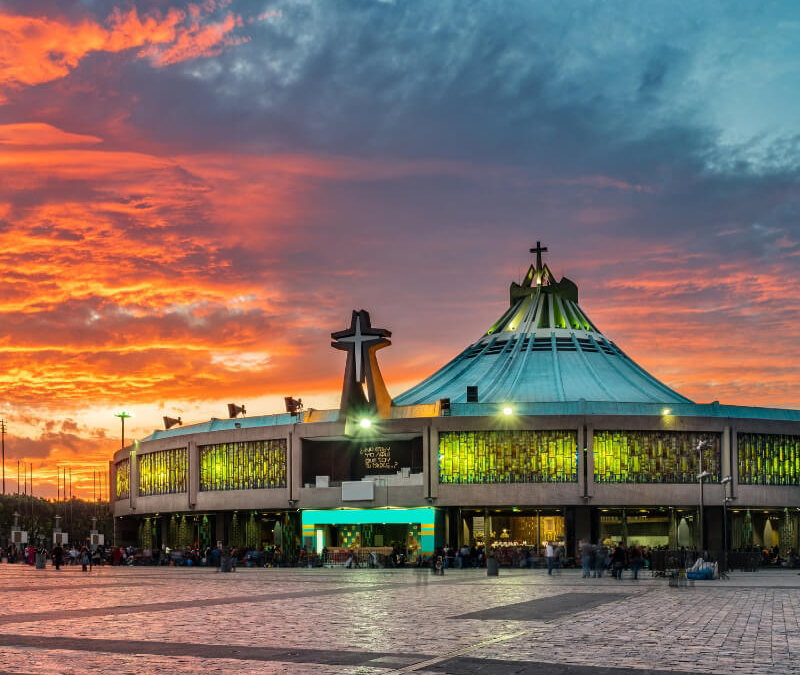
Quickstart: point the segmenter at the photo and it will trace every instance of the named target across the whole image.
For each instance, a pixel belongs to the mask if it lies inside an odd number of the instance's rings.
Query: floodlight
[[[237,417],[240,412],[244,417],[246,413],[245,405],[238,406],[231,402],[228,406],[228,410],[229,418],[233,419]]]
[[[696,477],[698,478],[696,479],[701,480],[708,477],[712,475],[711,473],[707,471],[704,471]]]
[[[667,416],[671,414],[671,410],[668,408],[664,408],[662,411],[662,415],[665,416]]]
[[[364,429],[367,429],[371,427],[371,420],[367,418],[362,418],[359,423],[360,427]]]
[[[508,406],[503,408],[503,414],[507,416],[509,416],[513,414],[513,408]]]
[[[174,426],[178,425],[182,425],[182,421],[180,417],[176,418],[171,418],[164,415],[163,421],[165,429],[168,430]]]
[[[289,396],[284,398],[285,404],[286,412],[291,414],[291,416],[297,416],[299,411],[303,409],[302,399],[295,399]]]
[[[720,481],[720,484],[724,485],[731,482],[732,480],[732,476],[728,476],[726,477]]]

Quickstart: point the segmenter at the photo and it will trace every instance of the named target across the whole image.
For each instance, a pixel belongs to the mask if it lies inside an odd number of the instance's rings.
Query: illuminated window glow
[[[800,485],[800,436],[793,436],[773,434],[739,433],[737,437],[737,445],[739,484],[782,485]]]
[[[128,458],[119,461],[116,465],[115,488],[115,498],[118,500],[129,498],[130,494],[130,459]]]
[[[617,483],[696,483],[698,474],[703,470],[710,472],[709,482],[720,481],[720,434],[704,434],[692,432],[652,431],[599,431],[594,432],[594,482]],[[711,441],[703,452],[703,464],[701,470],[697,448],[701,440]]]
[[[439,470],[441,483],[546,483],[577,482],[577,438],[575,430],[538,431],[516,430],[512,431],[477,431],[441,432],[439,439]]]
[[[187,491],[187,452],[185,447],[154,452],[138,456],[139,496],[182,493]]]
[[[285,438],[277,439],[209,445],[200,447],[200,491],[255,489],[286,488],[287,443]]]

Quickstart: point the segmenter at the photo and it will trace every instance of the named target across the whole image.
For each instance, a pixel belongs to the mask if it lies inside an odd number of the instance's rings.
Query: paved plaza
[[[729,581],[698,582],[693,589],[669,588],[665,580],[581,579],[579,571],[568,570],[549,578],[543,570],[501,570],[500,578],[487,578],[483,570],[448,571],[442,578],[417,570],[240,569],[231,575],[190,568],[100,568],[87,575],[78,568],[38,571],[27,566],[1,564],[0,569],[0,674],[105,674],[152,673],[206,675],[213,673],[392,674],[472,674],[643,675],[647,673],[800,673],[800,577],[794,572],[735,573]]]

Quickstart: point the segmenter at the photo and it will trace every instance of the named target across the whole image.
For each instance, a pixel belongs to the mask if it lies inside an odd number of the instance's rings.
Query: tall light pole
[[[728,537],[727,504],[732,498],[727,497],[727,486],[732,480],[732,476],[728,476],[721,480],[721,484],[723,487],[723,532],[724,536],[723,561],[723,570],[726,574],[728,571],[727,565],[728,553]]]
[[[704,479],[712,475],[710,472],[703,470],[703,451],[708,447],[708,440],[701,440],[698,444],[697,449],[699,457],[699,465],[700,472],[697,477],[699,482],[700,490],[699,520],[700,548],[701,555],[705,560],[704,515],[704,501],[703,488]]]
[[[7,429],[5,420],[0,419],[0,445],[2,449],[2,494],[5,495],[6,493],[5,480],[5,450],[4,439]]]
[[[117,412],[113,415],[121,419],[121,448],[125,447],[124,439],[125,441],[125,419],[133,416],[132,414],[124,411]]]

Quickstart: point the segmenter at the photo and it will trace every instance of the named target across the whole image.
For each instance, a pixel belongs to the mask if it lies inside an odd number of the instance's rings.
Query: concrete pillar
[[[574,539],[576,543],[581,540],[592,541],[591,523],[592,513],[591,507],[587,506],[575,506],[574,527]]]
[[[738,492],[739,479],[738,472],[738,441],[736,428],[731,427],[727,427],[729,430],[730,443],[731,471],[732,481],[729,487],[729,496],[735,497]]]
[[[225,513],[221,511],[217,511],[215,514],[215,525],[214,540],[213,544],[216,545],[216,542],[221,542],[226,543],[225,534]]]
[[[576,467],[577,477],[578,497],[581,497],[586,493],[584,492],[586,483],[585,478],[586,461],[585,452],[585,439],[583,426],[578,426],[576,435],[577,445],[577,463]]]
[[[595,485],[594,480],[594,465],[593,444],[594,430],[592,425],[586,425],[585,445],[586,449],[586,470],[587,468],[586,483],[587,487],[586,494],[591,498],[594,494],[594,489]]]
[[[139,490],[139,482],[138,459],[135,450],[131,449],[130,451],[129,472],[129,490],[130,508],[134,511],[136,508],[136,501]]]
[[[426,491],[429,496],[434,499],[438,497],[439,479],[439,433],[437,428],[428,425],[423,432],[423,460],[424,472],[423,479],[425,487],[430,486],[429,493]]]
[[[287,472],[287,485],[291,486],[289,492],[289,499],[298,500],[300,495],[300,490],[303,485],[302,481],[303,475],[302,455],[303,449],[303,441],[295,428],[287,439],[287,459],[288,463]]]
[[[188,505],[190,509],[194,509],[197,502],[197,494],[199,490],[200,476],[199,448],[194,441],[189,441],[187,445],[188,499]]]

